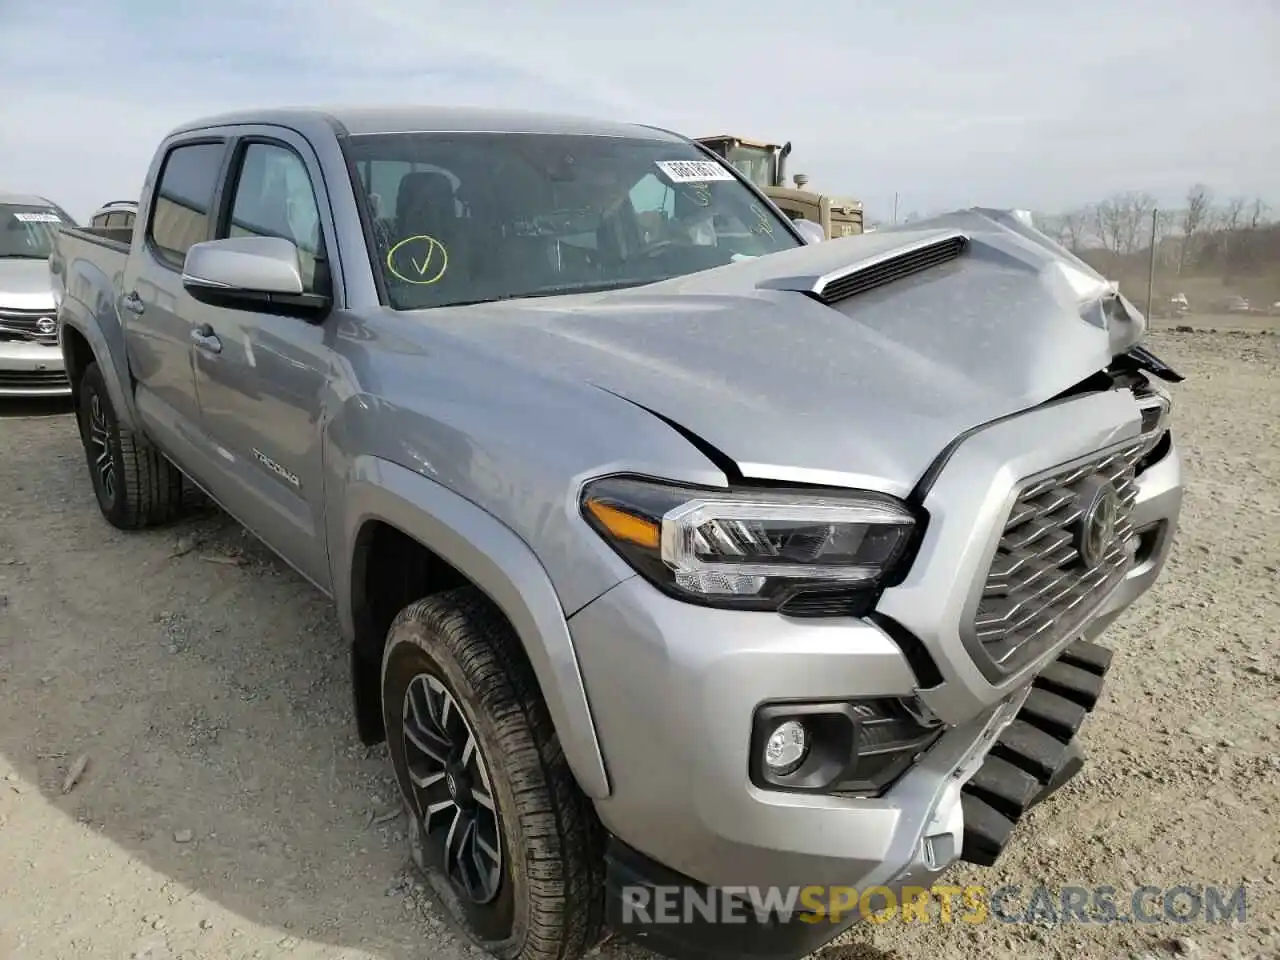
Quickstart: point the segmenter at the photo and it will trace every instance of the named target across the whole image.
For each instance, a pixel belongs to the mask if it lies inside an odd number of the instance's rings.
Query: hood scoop
[[[962,254],[967,244],[967,239],[961,234],[939,241],[925,244],[874,263],[859,265],[846,272],[823,279],[813,295],[828,306],[956,259]]]
[[[957,231],[933,231],[931,235],[913,242],[895,244],[890,248],[815,278],[806,278],[798,284],[795,277],[765,279],[758,284],[759,288],[788,290],[805,294],[829,306],[954,260],[961,256],[969,244],[966,235]]]

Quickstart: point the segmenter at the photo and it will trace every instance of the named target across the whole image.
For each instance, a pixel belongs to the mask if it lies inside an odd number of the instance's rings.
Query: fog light
[[[778,725],[768,739],[765,749],[765,761],[769,772],[780,777],[795,770],[804,760],[808,752],[808,736],[803,724],[794,720],[788,720]]]

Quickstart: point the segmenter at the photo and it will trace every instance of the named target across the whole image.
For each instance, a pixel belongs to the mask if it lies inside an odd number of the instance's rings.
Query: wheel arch
[[[123,332],[114,313],[108,319],[89,312],[76,300],[65,297],[59,309],[60,342],[65,369],[75,400],[78,405],[80,383],[89,364],[95,362],[99,365],[117,421],[124,427],[137,431],[138,425],[132,394]]]
[[[511,626],[531,664],[568,763],[582,791],[592,798],[608,797],[610,789],[605,765],[567,620],[549,576],[527,544],[491,514],[423,475],[381,458],[363,455],[351,461],[342,498],[344,508],[333,556],[338,609],[350,645],[356,713],[362,739],[367,743],[381,741],[380,668],[390,606],[406,604],[438,590],[469,584],[485,595]]]

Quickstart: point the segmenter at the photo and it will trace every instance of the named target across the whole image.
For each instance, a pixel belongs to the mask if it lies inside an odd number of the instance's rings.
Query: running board
[[[1026,812],[1056,792],[1083,767],[1083,754],[1075,737],[1100,697],[1104,678],[1111,665],[1113,651],[1081,639],[1069,647],[1033,681],[1031,692],[1014,721],[1006,728],[991,749],[982,766],[962,789],[961,802],[965,828],[960,859],[982,866],[994,866],[1017,825]]]

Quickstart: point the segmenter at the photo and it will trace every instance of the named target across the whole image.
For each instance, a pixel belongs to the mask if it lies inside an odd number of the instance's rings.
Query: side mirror
[[[800,233],[807,244],[813,244],[822,242],[827,239],[825,233],[820,225],[809,220],[805,219],[798,219],[793,222],[798,232]]]
[[[305,293],[297,247],[291,240],[275,237],[252,236],[228,238],[196,243],[189,249],[184,262],[182,277],[184,287],[195,299],[212,305],[269,312],[322,312],[330,306],[330,298],[321,294]]]

